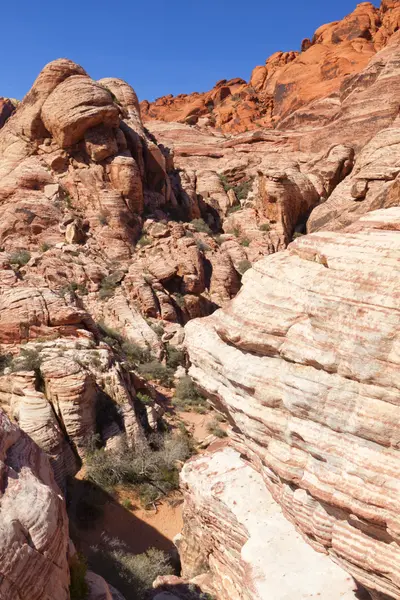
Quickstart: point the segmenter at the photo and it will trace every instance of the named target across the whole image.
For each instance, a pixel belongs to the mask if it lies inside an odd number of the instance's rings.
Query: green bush
[[[198,232],[206,233],[210,235],[212,234],[212,232],[210,228],[206,222],[202,218],[198,218],[191,221],[191,224],[195,229]]]
[[[205,398],[199,394],[190,376],[180,378],[176,386],[175,393],[173,399],[173,404],[180,409],[189,411],[203,408],[205,409],[207,403]]]
[[[269,223],[264,223],[260,225],[259,229],[264,232],[269,232],[271,228]]]
[[[133,506],[132,501],[128,498],[124,498],[121,504],[125,509],[130,510],[134,507]]]
[[[87,563],[85,557],[80,554],[76,554],[71,558],[70,569],[70,584],[69,588],[71,600],[86,600],[89,593],[89,588],[85,579],[87,571]]]
[[[38,350],[34,349],[30,349],[22,348],[20,355],[14,358],[11,363],[10,366],[13,372],[24,371],[33,371],[37,374],[40,373],[40,367],[43,360]]]
[[[152,405],[153,403],[153,399],[148,395],[141,392],[137,392],[137,397],[140,402],[146,405]]]
[[[108,223],[108,215],[104,212],[102,212],[98,214],[98,219],[99,223],[103,226],[106,226]]]
[[[182,309],[186,308],[185,307],[185,304],[184,295],[180,293],[175,293],[173,296],[173,298],[178,306]]]
[[[12,253],[9,260],[11,264],[16,265],[20,267],[26,265],[29,261],[31,257],[30,251],[23,249],[16,251]]]
[[[114,275],[108,275],[103,278],[100,285],[99,294],[100,299],[103,300],[111,298],[114,294],[118,284],[113,276]]]
[[[128,598],[135,598],[135,600],[143,600],[147,597],[147,593],[151,590],[153,581],[159,576],[173,574],[174,570],[170,562],[168,554],[161,550],[154,548],[149,548],[145,553],[137,555],[131,553],[127,547],[121,540],[114,538],[109,538],[104,535],[102,539],[102,543],[94,549],[97,567],[105,578]]]
[[[300,232],[294,232],[292,239],[292,241],[293,241],[298,238],[303,236],[304,234]]]
[[[241,243],[242,246],[247,247],[250,245],[250,240],[247,238],[243,238],[240,243]]]
[[[171,386],[173,382],[173,372],[157,360],[152,360],[139,365],[138,368],[139,373],[148,381],[154,380],[159,382],[167,387]]]
[[[46,242],[43,242],[40,247],[40,251],[44,253],[48,251],[48,250],[52,248],[52,245]]]
[[[210,246],[205,242],[202,240],[196,240],[196,244],[198,249],[202,252],[205,252],[210,250]]]
[[[236,204],[228,208],[227,213],[229,215],[237,212],[241,210],[241,208],[242,208],[240,204]]]
[[[148,236],[144,235],[138,240],[137,245],[140,247],[144,247],[151,244],[152,243],[152,239]]]
[[[0,373],[3,373],[5,369],[11,366],[13,358],[11,354],[0,354]]]
[[[242,275],[248,270],[251,268],[251,262],[248,260],[246,259],[239,262],[238,269],[239,273]]]
[[[218,422],[217,419],[213,419],[207,426],[207,430],[209,433],[214,435],[219,438],[223,438],[227,436],[227,433],[220,427]]]
[[[151,323],[150,326],[154,332],[155,332],[158,337],[161,337],[165,332],[163,325],[158,323]]]
[[[172,368],[170,369],[176,370],[180,366],[185,366],[185,352],[174,347],[167,343],[166,350],[167,355],[166,359],[167,367]]]
[[[121,343],[121,348],[127,359],[131,364],[141,363],[145,363],[150,361],[151,355],[149,350],[140,346],[139,345],[127,340],[126,340]]]
[[[139,492],[140,497],[145,499],[144,504],[157,500],[179,487],[179,479],[178,462],[186,460],[190,455],[191,451],[189,441],[186,435],[182,434],[173,435],[167,434],[153,437],[152,444],[144,443],[140,447],[130,448],[125,445],[116,450],[95,449],[87,453],[87,476],[89,480],[101,488],[108,492],[112,490],[118,485],[131,486]]]

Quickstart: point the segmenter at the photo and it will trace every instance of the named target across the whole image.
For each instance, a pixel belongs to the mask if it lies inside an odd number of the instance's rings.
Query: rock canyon
[[[47,63],[22,101],[0,97],[0,600],[189,600],[400,599],[400,1],[382,0],[379,8],[363,1],[345,19],[322,26],[301,44],[301,51],[277,52],[254,70],[248,83],[240,78],[218,82],[211,91],[140,101],[130,84],[118,78],[92,79],[84,68],[66,58]],[[131,538],[139,531],[131,505],[131,489],[147,508],[169,500],[169,515],[182,504],[183,524],[173,543],[162,535],[147,553],[129,551],[129,541],[92,533],[105,502],[113,502]],[[206,431],[197,437],[186,429],[194,414],[205,414]]]

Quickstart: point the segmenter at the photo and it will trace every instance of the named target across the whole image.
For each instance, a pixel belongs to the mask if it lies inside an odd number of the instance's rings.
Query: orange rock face
[[[399,2],[383,0],[379,9],[368,2],[360,3],[353,12],[342,20],[321,26],[315,33],[312,40],[303,40],[301,52],[277,52],[266,60],[265,65],[255,67],[248,83],[240,79],[219,81],[211,91],[203,93],[184,94],[174,97],[170,95],[158,99],[152,103],[144,101],[140,104],[144,121],[152,120],[175,121],[191,124],[203,123],[226,132],[240,132],[259,127],[286,127],[286,117],[298,109],[303,110],[317,100],[339,93],[342,85],[348,77],[358,73],[366,66],[375,53],[385,46],[399,26],[400,12]]]

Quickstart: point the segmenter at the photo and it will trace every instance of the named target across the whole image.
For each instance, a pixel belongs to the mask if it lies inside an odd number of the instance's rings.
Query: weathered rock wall
[[[317,551],[327,553],[366,587],[394,598],[400,598],[399,504],[400,474],[398,400],[400,384],[399,371],[400,208],[390,208],[369,214],[343,233],[316,232],[295,242],[285,251],[261,260],[244,276],[244,287],[228,307],[205,319],[192,321],[186,327],[186,342],[192,363],[191,374],[208,396],[231,420],[233,441],[261,473],[268,488],[286,516]]]

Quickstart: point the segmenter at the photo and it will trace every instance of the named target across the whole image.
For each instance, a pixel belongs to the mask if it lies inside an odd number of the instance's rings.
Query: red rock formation
[[[67,558],[68,534],[68,525],[64,499],[55,483],[52,471],[46,456],[18,427],[12,424],[0,409],[0,463],[1,469],[0,502],[0,597],[4,600],[69,600],[69,572]]]
[[[321,26],[315,33],[312,40],[303,40],[301,52],[278,52],[267,59],[265,64],[254,69],[248,84],[242,80],[221,81],[209,92],[159,98],[153,104],[146,101],[141,103],[142,114],[145,121],[152,120],[175,121],[191,124],[200,122],[227,132],[239,132],[260,127],[292,127],[292,113],[300,109],[302,113],[301,121],[313,122],[313,115],[306,112],[318,101],[339,93],[347,80],[364,69],[373,56],[387,44],[398,27],[400,20],[400,3],[383,1],[379,10],[368,2],[360,3],[352,13],[340,21]],[[334,103],[329,107],[329,116],[333,117]]]
[[[361,584],[386,598],[400,598],[399,495],[398,407],[399,365],[398,291],[400,287],[400,207],[395,207],[369,213],[342,233],[321,232],[306,236],[290,245],[287,250],[261,260],[245,276],[243,289],[227,308],[205,319],[191,321],[186,327],[186,342],[192,363],[190,373],[215,405],[227,415],[233,426],[233,441],[261,474],[267,487],[287,517],[317,551],[327,553]],[[219,577],[237,577],[225,562]],[[182,560],[193,563],[194,558],[189,555]]]

